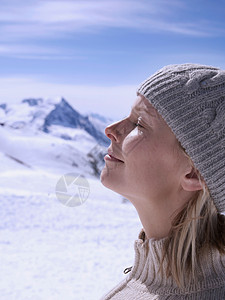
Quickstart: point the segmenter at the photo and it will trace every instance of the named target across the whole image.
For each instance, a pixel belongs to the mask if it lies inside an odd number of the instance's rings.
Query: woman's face
[[[129,116],[107,127],[105,130],[106,135],[110,138],[111,144],[108,150],[108,155],[105,156],[105,166],[102,171],[101,176],[101,182],[107,187],[124,196],[132,202],[138,201],[142,198],[156,200],[169,197],[176,193],[179,188],[179,181],[180,175],[183,171],[182,162],[186,162],[186,158],[180,149],[179,144],[175,136],[163,119],[148,101],[139,94]],[[114,157],[120,159],[115,161]]]

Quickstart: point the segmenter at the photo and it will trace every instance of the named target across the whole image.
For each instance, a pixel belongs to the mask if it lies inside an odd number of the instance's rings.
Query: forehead
[[[133,112],[154,117],[158,119],[161,117],[157,111],[145,97],[139,94],[137,97],[137,98],[132,107],[131,107]]]

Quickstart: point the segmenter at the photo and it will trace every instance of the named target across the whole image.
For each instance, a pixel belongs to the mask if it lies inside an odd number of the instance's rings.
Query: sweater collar
[[[225,257],[220,255],[218,251],[214,249],[209,251],[205,257],[202,257],[198,268],[198,283],[186,287],[182,290],[178,287],[175,281],[170,275],[169,279],[166,275],[166,261],[163,262],[162,272],[159,272],[160,262],[162,259],[162,251],[167,238],[158,240],[156,239],[147,239],[143,228],[134,244],[135,254],[135,261],[127,280],[131,282],[136,288],[142,292],[149,291],[156,294],[180,294],[194,292],[196,289],[200,291],[206,289],[223,285],[225,284]]]

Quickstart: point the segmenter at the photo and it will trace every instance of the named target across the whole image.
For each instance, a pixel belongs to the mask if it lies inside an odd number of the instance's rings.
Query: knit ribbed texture
[[[166,261],[163,269],[163,273],[158,273],[160,262],[162,258],[162,251],[165,241],[165,239],[160,240],[146,239],[143,229],[139,235],[139,239],[135,241],[134,247],[135,251],[135,261],[131,271],[123,281],[101,299],[102,300],[167,300],[204,300],[220,300],[225,299],[225,256],[221,256],[217,250],[210,250],[206,256],[201,258],[198,268],[198,280],[196,285],[186,285],[185,289],[181,290],[173,279],[166,277]]]
[[[185,64],[181,65],[172,65],[164,67],[141,84],[137,92],[147,98],[160,114],[172,130],[204,179],[208,187],[217,209],[221,213],[225,211],[225,71],[212,67],[193,64]]]

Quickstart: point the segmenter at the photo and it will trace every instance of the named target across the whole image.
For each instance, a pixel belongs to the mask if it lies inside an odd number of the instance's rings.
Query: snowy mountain
[[[76,110],[63,98],[58,100],[29,98],[23,100],[18,104],[9,105],[5,103],[0,104],[0,122],[1,128],[0,143],[0,151],[12,159],[16,161],[35,168],[65,169],[71,171],[77,170],[82,173],[98,176],[104,163],[103,158],[109,145],[109,139],[104,135],[104,127],[110,123],[108,119],[98,115],[84,116]]]
[[[84,130],[97,140],[96,141],[103,145],[108,145],[108,139],[102,132],[95,128],[88,118],[83,116],[70,106],[68,102],[64,99],[62,98],[61,100],[49,114],[45,117],[45,121],[43,125],[43,131],[47,132],[48,133],[51,129],[51,125],[56,125],[65,127],[70,128],[79,128]],[[66,135],[66,139],[70,139],[70,137]]]
[[[24,99],[18,105],[0,104],[0,232],[1,273],[0,288],[0,300],[23,300],[27,299],[44,300],[98,300],[126,276],[122,271],[127,267],[131,266],[133,262],[133,242],[141,228],[135,209],[128,202],[124,202],[121,196],[103,186],[99,179],[99,173],[104,163],[102,158],[107,148],[98,141],[105,142],[101,138],[104,133],[104,127],[109,124],[110,120],[95,114],[83,116],[74,110],[66,101],[61,100],[35,99]],[[84,175],[89,186],[88,197],[83,204],[77,207],[69,207],[62,203],[56,196],[56,188],[66,173]],[[66,196],[75,194],[74,186],[67,184]],[[77,190],[82,190],[80,185]]]

